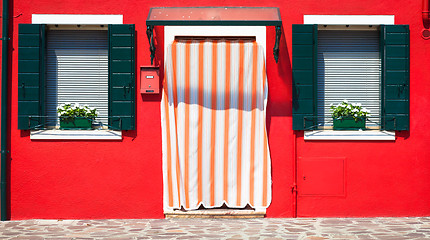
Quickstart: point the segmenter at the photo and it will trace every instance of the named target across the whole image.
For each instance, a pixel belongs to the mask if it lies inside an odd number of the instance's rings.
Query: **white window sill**
[[[319,130],[313,131],[305,131],[304,136],[304,140],[370,140],[391,141],[395,141],[395,131],[381,131],[377,130],[357,131],[349,131]]]
[[[122,131],[106,130],[60,130],[55,129],[51,130],[34,130],[30,132],[30,139],[35,140],[64,140],[62,139],[71,140],[122,140]]]

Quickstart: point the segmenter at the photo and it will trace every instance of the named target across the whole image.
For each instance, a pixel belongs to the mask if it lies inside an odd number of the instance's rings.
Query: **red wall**
[[[346,161],[345,181],[347,194],[341,197],[298,197],[297,211],[299,216],[421,216],[430,214],[430,166],[427,162],[430,158],[429,149],[425,144],[430,142],[424,122],[429,116],[429,100],[425,97],[429,90],[429,80],[422,66],[429,66],[430,62],[425,56],[430,56],[429,43],[419,37],[422,28],[420,1],[392,1],[348,0],[341,3],[335,0],[267,1],[248,0],[245,6],[262,6],[279,7],[282,15],[284,34],[281,40],[279,64],[275,64],[272,53],[275,32],[273,27],[267,27],[267,68],[269,84],[268,121],[269,141],[272,159],[273,199],[267,213],[268,217],[294,217],[293,198],[291,187],[294,181],[294,169],[295,157],[344,157]],[[13,20],[13,46],[11,130],[10,207],[11,219],[50,218],[162,218],[161,130],[160,123],[160,96],[149,96],[137,94],[136,131],[125,131],[123,141],[30,141],[29,132],[17,130],[17,31],[19,23],[31,23],[31,14],[124,14],[124,23],[136,23],[137,39],[137,66],[150,65],[145,21],[150,7],[163,6],[214,6],[214,1],[178,1],[166,0],[162,2],[131,0],[118,1],[46,0],[29,3],[23,0],[15,0],[13,12],[15,16],[23,14]],[[411,31],[411,132],[401,133],[395,142],[324,142],[320,141],[308,142],[303,140],[303,133],[293,134],[291,120],[291,24],[303,23],[303,14],[361,14],[395,15],[395,24],[409,24]],[[157,27],[157,57],[162,60],[163,28]],[[215,3],[220,6],[243,6],[245,2],[238,0],[220,0]],[[141,88],[137,80],[137,89]]]

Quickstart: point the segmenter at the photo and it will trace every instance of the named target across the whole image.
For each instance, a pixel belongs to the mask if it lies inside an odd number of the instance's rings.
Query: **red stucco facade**
[[[9,211],[11,220],[38,218],[52,219],[155,218],[163,218],[162,193],[162,154],[160,117],[160,105],[161,95],[142,95],[136,90],[136,131],[123,131],[123,141],[51,140],[30,140],[29,131],[17,130],[18,105],[17,101],[18,41],[18,23],[31,23],[31,14],[123,14],[125,24],[136,24],[136,55],[137,66],[150,65],[149,51],[145,22],[150,7],[197,6],[257,6],[279,7],[283,23],[279,62],[275,61],[270,50],[267,54],[267,68],[269,91],[267,118],[267,127],[272,161],[273,199],[267,211],[267,217],[294,217],[297,208],[297,217],[430,216],[430,147],[430,136],[426,132],[427,128],[426,119],[430,118],[430,78],[428,74],[430,43],[422,38],[421,1],[371,1],[367,0],[325,1],[306,0],[300,1],[216,1],[167,0],[162,2],[131,0],[122,1],[42,0],[35,2],[12,0],[13,17],[11,31],[12,45],[11,56],[10,127]],[[317,15],[395,15],[395,24],[408,24],[410,28],[410,131],[396,132],[396,141],[304,141],[303,131],[292,131],[292,91],[291,32],[292,24],[302,24],[304,14]],[[295,181],[295,166],[301,164],[301,160],[308,158],[344,158],[344,194],[340,196],[301,196],[299,184],[297,202],[291,188]],[[163,27],[155,27],[159,65],[163,67]],[[267,49],[272,50],[275,40],[275,27],[267,27]],[[140,89],[139,81],[136,81],[136,89]],[[137,71],[136,79],[141,79]]]

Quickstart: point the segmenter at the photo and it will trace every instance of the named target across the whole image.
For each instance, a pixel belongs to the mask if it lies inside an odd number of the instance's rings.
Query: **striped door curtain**
[[[172,43],[168,48],[165,66],[165,78],[161,105],[162,133],[164,211],[170,211],[182,208],[188,210],[197,209],[201,206],[208,208],[220,207],[224,204],[231,208],[242,208],[248,204],[258,210],[267,208],[271,201],[271,164],[266,129],[267,82],[263,49],[254,41],[193,41],[179,40]]]

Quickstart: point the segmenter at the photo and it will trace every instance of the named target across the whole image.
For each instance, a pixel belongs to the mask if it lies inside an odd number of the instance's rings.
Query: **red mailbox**
[[[159,86],[159,67],[151,66],[143,66],[139,69],[141,69],[140,79],[141,79],[141,88],[140,92],[142,93],[149,94],[158,94],[160,89]]]

